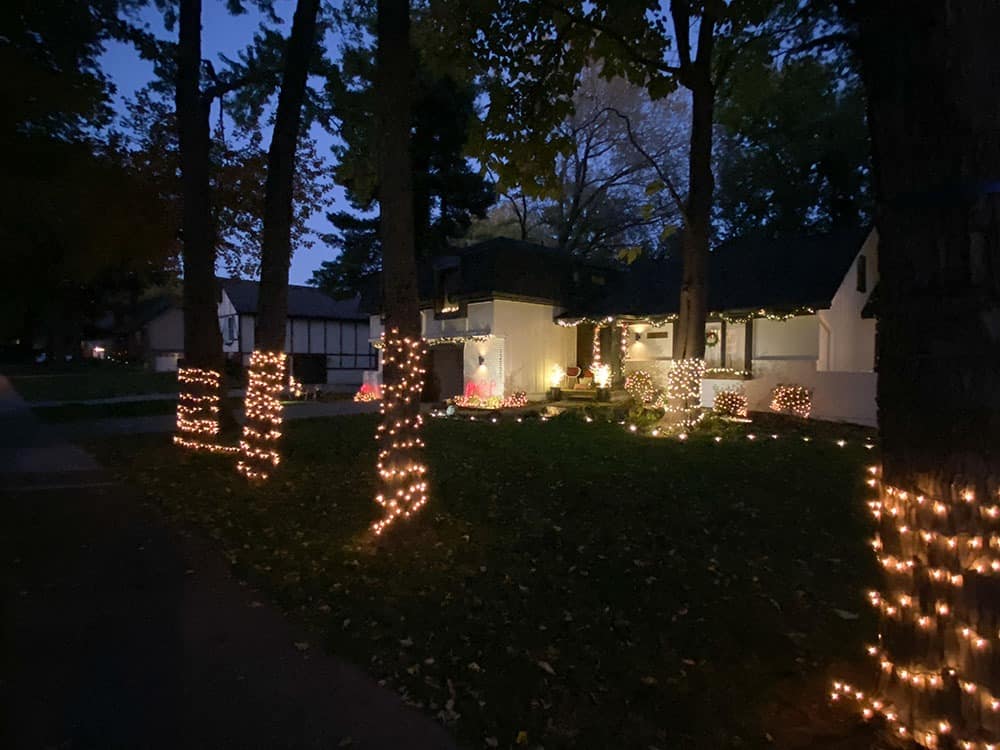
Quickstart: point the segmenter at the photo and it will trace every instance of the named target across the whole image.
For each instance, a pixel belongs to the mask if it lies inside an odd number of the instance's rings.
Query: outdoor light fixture
[[[478,359],[478,363],[480,367],[486,366],[485,365],[485,357],[479,354]]]
[[[635,332],[635,339],[637,342],[641,340],[642,339],[642,335],[639,331]]]

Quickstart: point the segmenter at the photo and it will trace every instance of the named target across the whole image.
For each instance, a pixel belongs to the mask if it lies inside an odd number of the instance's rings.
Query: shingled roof
[[[358,297],[345,300],[336,300],[315,287],[288,285],[288,317],[295,318],[329,319],[338,320],[363,320],[368,317],[360,309]],[[256,315],[258,308],[259,283],[254,281],[228,278],[223,278],[218,280],[238,313]]]
[[[712,312],[734,312],[764,309],[778,311],[805,308],[823,309],[828,307],[862,246],[868,230],[855,229],[826,234],[775,239],[744,238],[724,243],[709,254],[708,283],[708,309]],[[577,309],[570,309],[562,318],[609,315],[652,316],[678,313],[682,268],[678,258],[664,260],[642,260],[635,262],[603,299],[595,299]]]

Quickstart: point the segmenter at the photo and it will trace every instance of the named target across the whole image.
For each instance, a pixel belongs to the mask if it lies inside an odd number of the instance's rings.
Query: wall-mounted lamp
[[[639,332],[635,332],[635,341],[640,341],[642,337],[642,334]]]
[[[486,366],[485,365],[485,357],[481,355],[479,355],[478,359],[478,363],[480,367]]]

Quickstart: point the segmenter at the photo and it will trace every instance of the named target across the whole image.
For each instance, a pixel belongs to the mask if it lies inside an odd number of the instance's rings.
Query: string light
[[[381,400],[381,393],[379,387],[367,383],[363,383],[353,397],[353,401],[359,403],[367,403]]]
[[[487,409],[492,410],[508,408],[518,408],[526,406],[529,402],[525,391],[517,391],[505,397],[495,396],[486,397],[475,394],[455,396],[448,401],[458,407],[465,408]]]
[[[811,391],[804,386],[779,384],[773,389],[770,407],[771,411],[789,413],[807,419],[811,412]]]
[[[425,372],[423,361],[425,353],[424,342],[419,338],[402,337],[395,327],[382,339],[383,363],[387,378],[380,407],[381,420],[375,438],[379,446],[377,462],[379,489],[375,499],[384,511],[382,518],[373,523],[372,528],[376,536],[400,518],[409,518],[428,502],[427,466],[422,462],[424,442],[419,435],[423,422],[419,407]]]
[[[625,363],[628,357],[629,343],[628,339],[629,333],[629,324],[626,322],[621,322],[619,332],[619,355],[621,374],[624,376]]]
[[[851,686],[834,682],[834,700],[849,696],[857,701],[864,719],[881,718],[891,733],[912,739],[917,745],[931,749],[997,750],[1000,745],[1000,696],[995,685],[987,684],[994,673],[994,651],[1000,639],[996,621],[983,609],[981,597],[993,595],[987,579],[1000,573],[1000,535],[982,527],[984,521],[992,525],[991,502],[981,502],[972,489],[958,489],[950,497],[936,498],[883,483],[878,466],[869,466],[866,483],[877,493],[867,504],[878,527],[871,544],[892,593],[868,592],[868,601],[879,613],[883,624],[878,646],[868,646],[867,653],[877,660],[881,675],[876,696],[854,695]],[[927,654],[923,662],[903,663],[892,654],[898,643],[907,660],[916,654]]]
[[[610,386],[612,372],[610,365],[602,363],[597,365],[594,369],[594,382],[597,387],[602,389],[607,388]]]
[[[658,399],[660,395],[660,391],[654,386],[652,376],[647,372],[643,370],[636,370],[628,374],[626,378],[624,387],[629,396],[642,405],[649,406],[655,403]]]
[[[240,443],[240,459],[237,463],[237,470],[248,479],[255,481],[265,481],[269,476],[269,472],[280,463],[280,455],[275,445],[281,438],[282,410],[280,396],[284,382],[287,357],[284,352],[273,352],[255,351],[251,356],[248,374],[248,385],[244,403],[246,419]]]
[[[705,364],[704,359],[691,358],[675,360],[668,374],[666,391],[661,399],[664,410],[677,416],[681,425],[688,429],[692,428],[702,419],[703,415],[700,410],[701,404],[701,384],[704,372]]]
[[[601,351],[600,334],[602,326],[600,325],[595,325],[594,328],[592,342],[592,349],[591,368],[594,370],[601,365]]]
[[[214,453],[233,453],[238,449],[234,446],[225,446],[218,443],[221,375],[219,371],[188,367],[178,369],[179,390],[176,417],[177,434],[173,438],[174,444],[190,450]]]
[[[760,318],[778,322],[783,322],[795,317],[816,314],[815,308],[807,307],[796,307],[791,310],[782,312],[770,311],[763,308],[746,313],[709,312],[708,317],[714,320],[723,320],[730,324],[742,324]],[[675,313],[661,316],[606,316],[598,318],[584,317],[565,318],[556,321],[559,325],[567,327],[575,327],[583,324],[596,325],[604,325],[612,323],[616,320],[633,324],[644,324],[656,327],[661,327],[679,320],[679,315]]]
[[[566,371],[560,365],[556,364],[550,369],[549,380],[550,387],[555,388],[561,388],[564,384],[566,377]]]
[[[740,386],[735,388],[725,389],[716,391],[713,407],[713,411],[717,414],[724,416],[737,417],[748,417],[748,400],[746,394]]]

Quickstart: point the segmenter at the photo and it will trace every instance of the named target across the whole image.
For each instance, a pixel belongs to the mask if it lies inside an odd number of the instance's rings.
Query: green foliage
[[[721,135],[718,149],[716,218],[724,236],[740,236],[753,233],[776,235],[829,230],[842,226],[859,226],[870,218],[869,150],[863,95],[858,78],[836,60],[807,57],[741,71],[729,84],[717,108]]]

